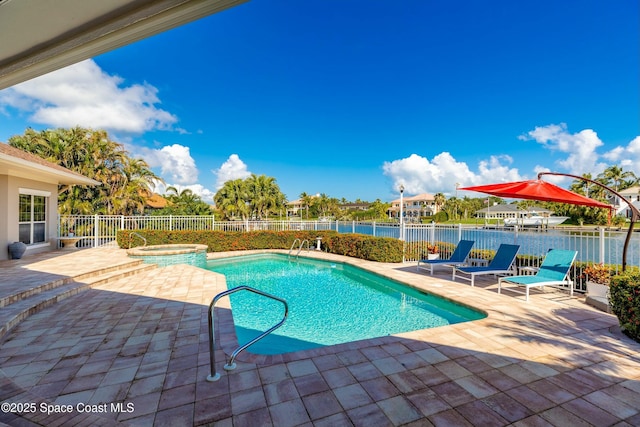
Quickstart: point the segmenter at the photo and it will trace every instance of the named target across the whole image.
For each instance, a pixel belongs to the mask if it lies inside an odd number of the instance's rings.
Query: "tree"
[[[253,174],[245,180],[247,195],[247,200],[249,204],[252,216],[258,219],[268,219],[269,214],[277,212],[284,207],[285,201],[285,197],[276,183],[275,178],[264,175],[259,175]]]
[[[391,203],[385,203],[380,200],[381,199],[377,199],[373,202],[372,202],[367,212],[370,213],[372,218],[377,219],[382,219],[386,218],[388,209],[391,207]]]
[[[169,202],[168,206],[153,212],[153,215],[213,215],[213,211],[212,206],[203,201],[201,197],[193,192],[189,189],[184,189],[180,191],[175,186],[170,186],[166,188],[166,193],[162,196]]]
[[[436,207],[436,211],[439,212],[446,201],[446,198],[443,193],[439,192],[434,195],[434,203]]]
[[[602,172],[598,177],[602,183],[608,186],[613,186],[613,189],[617,192],[619,189],[621,183],[625,182],[625,180],[631,178],[631,183],[637,181],[637,177],[633,172],[629,171],[623,171],[623,167],[615,166],[615,165],[609,167]]]
[[[306,210],[306,216],[308,220],[309,218],[309,209],[310,207],[313,203],[313,196],[310,195],[305,192],[304,192],[299,195],[301,201],[303,205]]]
[[[247,204],[248,194],[244,180],[240,179],[226,181],[222,188],[215,194],[214,199],[216,206],[224,215],[226,219],[233,219],[237,216],[239,216],[244,220],[248,218],[249,210]]]
[[[239,215],[244,221],[250,217],[258,219],[268,219],[270,214],[274,214],[284,207],[286,199],[276,182],[275,178],[269,177],[265,175],[257,175],[253,174],[245,180],[238,179],[225,182],[223,186],[216,194],[214,198],[217,207],[224,215],[228,219],[232,219]]]
[[[101,186],[60,186],[58,192],[58,213],[63,214],[80,214],[131,215],[144,212],[145,202],[145,195],[150,194],[155,182],[162,182],[160,178],[154,174],[144,160],[130,157],[122,145],[111,140],[106,131],[76,127],[71,129],[50,129],[37,132],[29,127],[23,135],[12,136],[8,141],[11,146],[24,150],[78,173],[101,182]]]
[[[323,193],[316,198],[315,197],[314,203],[317,207],[322,217],[326,217],[331,207],[331,200],[328,196],[327,194]]]

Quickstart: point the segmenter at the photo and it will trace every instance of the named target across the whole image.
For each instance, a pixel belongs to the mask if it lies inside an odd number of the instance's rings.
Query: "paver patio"
[[[19,415],[3,407],[0,422],[9,425],[128,425],[151,426],[204,425],[227,426],[423,426],[480,425],[495,426],[640,425],[640,345],[619,334],[616,318],[585,305],[582,299],[561,292],[535,293],[529,303],[511,293],[497,294],[497,279],[481,280],[474,289],[465,283],[453,283],[445,270],[432,276],[416,272],[415,264],[382,264],[318,253],[313,256],[348,262],[488,312],[488,318],[471,322],[277,356],[239,355],[236,371],[223,371],[225,355],[221,349],[216,353],[217,367],[222,376],[218,382],[206,382],[209,369],[207,310],[212,297],[227,288],[222,275],[185,265],[139,270],[111,280],[91,282],[92,273],[106,276],[115,265],[122,269],[131,261],[123,250],[105,247],[68,252],[58,251],[0,263],[0,298],[8,308],[14,294],[39,284],[76,277],[75,282],[88,282],[89,288],[29,315],[0,338],[0,399],[4,403],[37,404]],[[235,341],[227,299],[223,297],[218,311],[219,340],[227,354]],[[69,405],[73,412],[46,414],[45,410],[62,410]]]

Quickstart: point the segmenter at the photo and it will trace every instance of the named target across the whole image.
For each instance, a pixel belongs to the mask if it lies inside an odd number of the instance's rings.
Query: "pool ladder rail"
[[[280,302],[284,305],[284,314],[282,320],[275,325],[232,352],[231,356],[223,368],[228,371],[232,370],[236,368],[235,360],[238,355],[247,348],[260,340],[281,326],[287,318],[288,314],[288,303],[283,299],[270,294],[248,286],[242,285],[220,293],[214,297],[209,307],[208,314],[210,363],[210,375],[207,376],[207,381],[213,382],[220,379],[220,374],[216,372],[215,363],[215,338],[214,313],[214,307],[217,301],[221,298],[232,294],[236,292],[244,290],[252,292]]]
[[[130,250],[133,242],[133,236],[136,236],[142,239],[144,243],[143,246],[144,248],[147,244],[147,239],[143,236],[140,234],[136,232],[130,232],[129,235],[129,248]]]
[[[308,240],[306,239],[302,240],[298,238],[296,238],[293,242],[290,248],[288,255],[289,259],[291,256],[291,254],[297,242],[299,242],[299,246],[296,254],[296,258],[298,258],[300,253],[302,250],[306,242],[306,247],[307,251],[310,251],[310,244]]]

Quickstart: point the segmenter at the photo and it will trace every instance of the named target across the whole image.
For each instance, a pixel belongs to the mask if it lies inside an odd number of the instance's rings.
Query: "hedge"
[[[208,246],[208,252],[214,252],[269,249],[290,249],[295,239],[308,240],[311,247],[315,247],[317,237],[322,237],[322,249],[326,252],[374,261],[383,262],[401,262],[403,243],[397,239],[356,234],[343,234],[332,231],[257,231],[242,232],[177,230],[173,231],[145,230],[119,230],[116,239],[119,247],[128,249],[133,238],[131,246],[137,246],[143,244],[142,240],[132,232],[144,236],[148,245],[175,244],[204,244]]]
[[[609,290],[610,294],[609,299],[609,303],[612,311],[618,318],[621,328],[626,335],[640,343],[640,272],[634,270],[622,273],[612,277]]]

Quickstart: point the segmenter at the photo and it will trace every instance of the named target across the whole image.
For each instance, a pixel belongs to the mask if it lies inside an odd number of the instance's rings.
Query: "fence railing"
[[[427,253],[427,244],[444,244],[442,257],[448,257],[447,249],[462,239],[475,241],[474,250],[495,250],[501,242],[521,245],[519,254],[541,259],[550,248],[574,250],[578,251],[577,261],[620,265],[626,231],[601,228],[565,228],[543,229],[508,227],[486,227],[466,225],[416,224],[405,224],[364,221],[215,221],[214,216],[124,216],[78,215],[78,216],[59,216],[58,236],[67,236],[71,233],[84,238],[77,246],[95,247],[115,240],[117,230],[197,230],[242,231],[268,230],[272,231],[315,230],[332,230],[342,233],[357,233],[374,236],[396,238],[405,241],[405,261],[416,261]],[[640,234],[634,233],[628,249],[627,266],[640,266]]]

